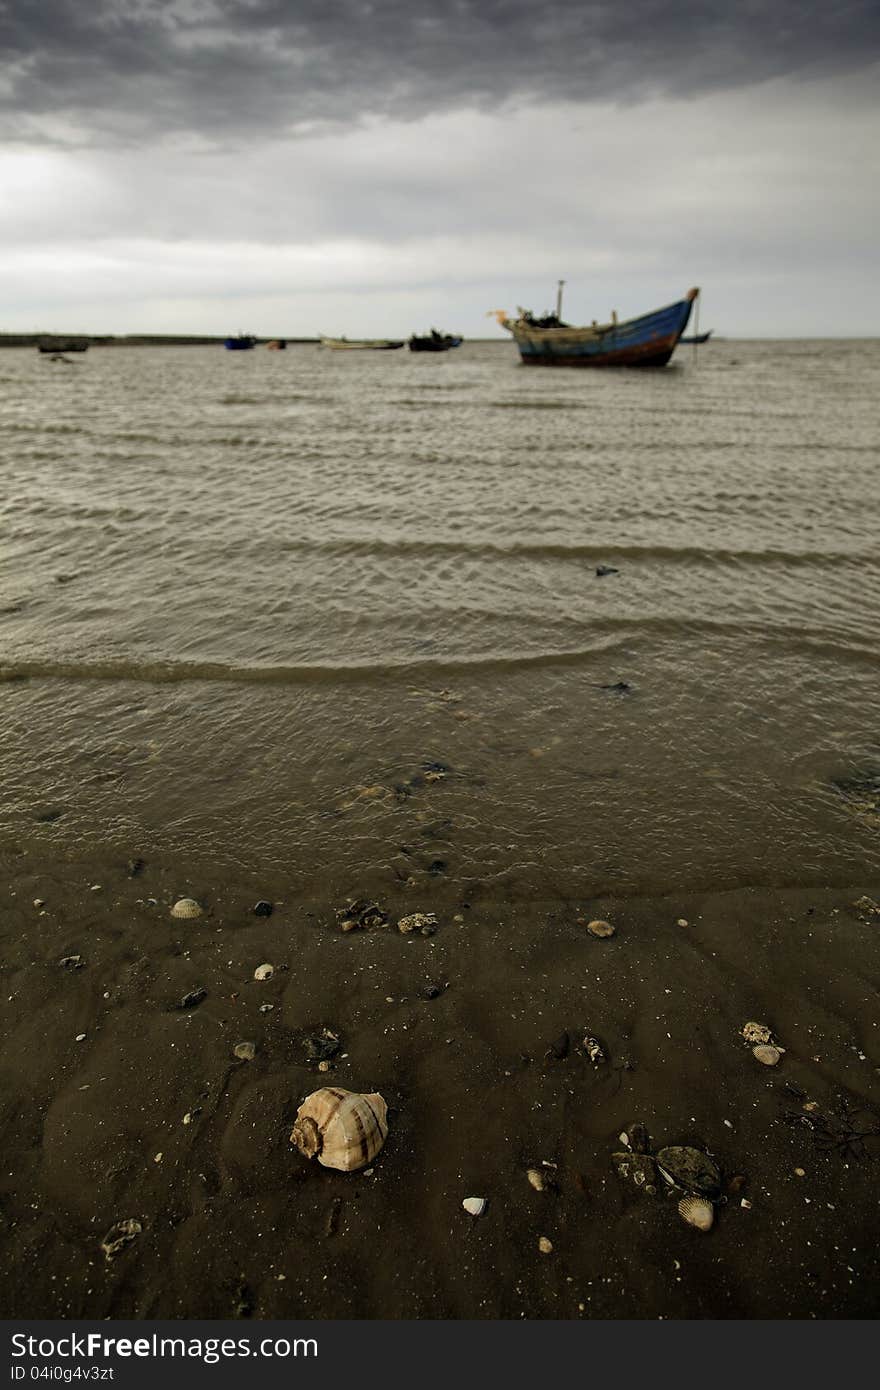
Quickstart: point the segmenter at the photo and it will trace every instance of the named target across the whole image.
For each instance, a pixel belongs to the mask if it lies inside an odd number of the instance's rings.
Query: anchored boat
[[[321,346],[335,350],[392,350],[404,347],[403,340],[349,340],[343,336],[337,339],[322,336],[319,340]]]
[[[255,337],[241,333],[242,334],[225,339],[224,346],[227,350],[249,350],[254,348],[257,341]]]
[[[495,311],[494,315],[501,326],[512,334],[524,364],[555,366],[663,366],[667,364],[687,325],[699,290],[692,288],[682,300],[633,319],[619,322],[615,313],[608,323],[593,322],[590,326],[570,326],[561,320],[561,291],[563,282],[559,282],[556,313],[537,318],[528,311],[520,309],[516,319],[509,318],[504,311]]]
[[[460,336],[439,333],[436,329],[432,329],[430,334],[421,336],[417,335],[411,336],[408,345],[410,350],[414,352],[443,352],[460,346],[463,340]]]

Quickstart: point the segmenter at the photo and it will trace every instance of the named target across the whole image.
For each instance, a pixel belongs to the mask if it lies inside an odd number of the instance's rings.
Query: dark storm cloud
[[[485,109],[550,100],[634,100],[728,89],[779,76],[815,76],[854,71],[880,56],[880,9],[873,0],[831,5],[827,0],[679,0],[435,0],[427,6],[412,0],[134,0],[0,0],[0,121],[5,137],[70,141],[97,136],[121,140],[179,133],[224,141],[270,127],[277,135],[300,126],[353,122],[370,116],[408,119],[465,105]]]

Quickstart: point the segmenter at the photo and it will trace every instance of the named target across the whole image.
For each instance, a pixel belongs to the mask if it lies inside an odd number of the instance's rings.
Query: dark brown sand
[[[825,891],[740,891],[692,897],[528,903],[456,898],[446,883],[424,890],[352,884],[351,893],[380,899],[393,914],[388,927],[341,935],[331,901],[295,901],[278,881],[224,880],[217,868],[150,861],[132,878],[124,862],[36,862],[33,854],[6,860],[2,888],[3,1039],[2,1310],[5,1317],[718,1318],[860,1318],[877,1314],[880,1095],[877,994],[880,977],[880,915],[852,903],[880,895],[878,882]],[[298,1156],[287,1138],[300,1100],[325,1082],[382,1093],[390,1106],[390,1136],[370,1175],[332,1173]],[[689,1142],[713,1153],[725,1176],[725,1196],[709,1234],[685,1226],[670,1196],[649,1197],[620,1181],[610,1163],[622,1130],[636,1120],[648,1126],[653,1146]],[[766,1022],[787,1052],[776,1069],[761,1067],[739,1035],[746,1020]],[[304,1057],[303,1034],[325,1025],[340,1033],[343,1053],[325,1077]],[[134,1217],[144,1229],[113,1261],[99,1246],[112,1224]],[[393,926],[399,914],[436,911],[437,935],[404,937]],[[182,893],[205,902],[204,917],[176,922],[168,908]],[[607,917],[618,929],[608,941],[591,938],[577,918]],[[580,1047],[586,1032],[600,1038],[609,1060],[593,1067]],[[461,1207],[465,1196],[488,1197],[486,1214],[474,1220]],[[232,1049],[242,1039],[257,1043],[254,1061],[236,1062]],[[544,1165],[549,1188],[533,1191],[525,1170]],[[198,987],[208,995],[193,1009],[174,1007]],[[277,904],[270,918],[252,914],[258,898]],[[277,969],[266,984],[252,978],[263,961]],[[546,1054],[567,1032],[569,1055]],[[419,996],[432,983],[443,987],[434,1000]],[[79,970],[58,962],[79,953]]]

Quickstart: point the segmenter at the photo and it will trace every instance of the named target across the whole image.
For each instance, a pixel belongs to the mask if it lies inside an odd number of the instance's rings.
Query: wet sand
[[[880,898],[877,880],[828,889],[734,891],[661,897],[504,901],[478,887],[466,897],[444,877],[409,888],[392,876],[349,885],[350,895],[378,900],[392,915],[388,926],[342,934],[335,916],[340,894],[291,896],[282,873],[253,880],[217,866],[148,856],[134,877],[124,857],[60,858],[5,852],[2,870],[3,1051],[2,1287],[4,1317],[505,1318],[835,1318],[877,1315],[880,1076],[876,999],[880,973],[880,914],[855,901]],[[390,1137],[369,1173],[336,1174],[298,1156],[288,1137],[301,1098],[326,1083],[383,1094],[390,1108]],[[665,1188],[652,1198],[619,1178],[611,1162],[621,1132],[637,1120],[647,1125],[653,1147],[686,1142],[714,1155],[725,1191],[708,1235],[685,1226]],[[767,1023],[786,1051],[778,1068],[761,1067],[739,1034],[748,1019]],[[307,1059],[303,1038],[325,1026],[340,1034],[341,1050],[325,1076]],[[99,1246],[112,1225],[134,1218],[143,1230],[111,1261]],[[400,935],[395,920],[413,910],[438,914],[434,937]],[[177,922],[168,909],[184,893],[205,904],[201,919]],[[581,1048],[585,1033],[600,1039],[608,1060],[593,1066]],[[595,940],[577,920],[607,918],[617,934]],[[486,1214],[475,1220],[461,1208],[465,1196],[488,1197]],[[257,1043],[253,1062],[237,1062],[232,1049],[242,1039]],[[533,1191],[525,1173],[542,1167],[546,1190]],[[276,966],[271,981],[252,978],[262,962]],[[271,917],[253,915],[259,898],[275,904]],[[204,989],[203,1002],[181,1009],[183,996]]]

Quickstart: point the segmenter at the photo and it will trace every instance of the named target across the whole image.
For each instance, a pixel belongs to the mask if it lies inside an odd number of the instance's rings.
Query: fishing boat
[[[494,311],[494,315],[501,326],[511,333],[519,349],[522,362],[528,365],[586,367],[623,366],[666,366],[687,325],[699,290],[692,288],[682,300],[635,318],[619,322],[615,312],[608,323],[594,322],[588,326],[571,326],[561,320],[561,293],[564,282],[559,281],[556,313],[537,318],[528,310],[518,309],[518,318],[510,319],[504,311]]]
[[[277,351],[286,350],[287,344],[285,339],[278,339],[269,341],[266,345],[267,350],[272,351]]]
[[[691,345],[702,344],[708,341],[712,334],[711,330],[705,332],[693,335],[680,337],[679,343],[683,345]]]
[[[39,354],[84,353],[88,350],[88,343],[78,340],[59,339],[54,341],[44,340],[37,345]]]
[[[257,340],[254,336],[241,333],[240,334],[226,338],[224,342],[224,347],[228,350],[232,351],[249,350],[254,348]]]
[[[414,335],[409,339],[408,345],[410,350],[414,352],[444,352],[460,346],[463,340],[460,336],[455,336],[448,334],[442,334],[432,328],[429,334],[424,336]]]
[[[333,338],[321,336],[319,340],[320,346],[336,350],[392,350],[402,348],[404,344],[403,340],[350,340],[345,337]]]

